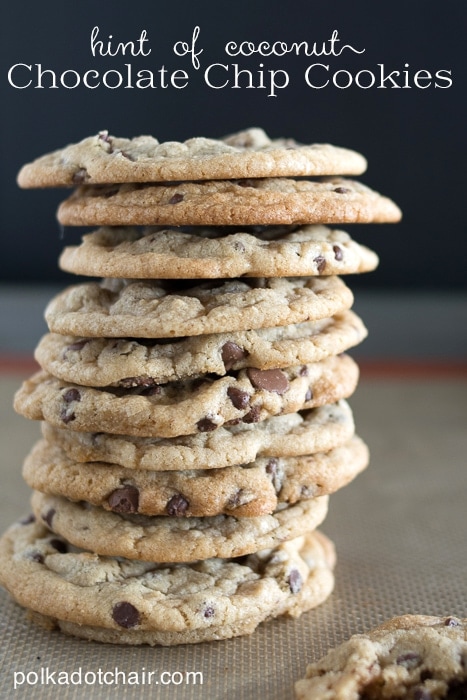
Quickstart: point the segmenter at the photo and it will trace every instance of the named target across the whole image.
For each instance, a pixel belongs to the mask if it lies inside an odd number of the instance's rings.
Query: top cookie
[[[192,138],[184,142],[169,141],[161,143],[152,136],[141,136],[130,139],[110,136],[107,131],[102,131],[77,143],[43,156],[23,167],[18,176],[18,184],[23,188],[72,186],[82,184],[218,179],[282,176],[357,175],[365,171],[367,163],[363,156],[353,151],[327,144],[302,145],[291,139],[270,139],[261,128],[250,128],[220,139]]]
[[[453,617],[439,617],[420,615],[406,615],[387,621],[371,632],[356,635],[307,668],[306,678],[297,682],[295,688],[297,700],[356,700],[361,697],[367,700],[376,700],[384,698],[404,698],[408,700],[437,700],[441,698],[461,699],[467,697],[467,674],[466,670],[467,650],[466,621]]]

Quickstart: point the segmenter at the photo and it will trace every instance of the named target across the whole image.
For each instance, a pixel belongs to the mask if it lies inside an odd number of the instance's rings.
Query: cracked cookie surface
[[[246,517],[270,514],[282,504],[293,504],[299,501],[335,492],[353,480],[368,464],[368,449],[361,439],[356,436],[346,443],[329,451],[298,457],[259,458],[253,463],[211,470],[157,471],[133,470],[103,462],[81,463],[70,460],[59,446],[50,444],[44,440],[37,442],[23,464],[23,478],[32,489],[49,494],[62,496],[74,501],[84,501],[111,511],[125,513],[139,513],[147,515],[176,515],[180,517],[209,516],[222,514]]]
[[[214,280],[200,285],[192,280],[185,282],[178,280],[149,280],[141,281],[112,279],[75,285],[67,288],[52,299],[44,312],[50,332],[87,337],[129,337],[162,338],[209,334],[287,325],[326,318],[349,308],[353,302],[352,292],[338,276],[324,277],[272,278],[251,278],[239,280]]]
[[[61,497],[34,492],[31,501],[33,513],[54,532],[64,537],[74,545],[100,554],[119,556],[146,561],[169,562],[185,562],[216,557],[226,558],[241,556],[274,546],[317,528],[326,517],[328,506],[328,496],[321,496],[281,508],[269,515],[242,518],[226,515],[199,517],[182,517],[175,515],[148,516],[137,514],[111,512],[84,502],[74,502]]]
[[[37,621],[50,628],[58,628],[77,636],[114,643],[137,644],[178,644],[226,638],[250,633],[264,620],[281,615],[297,617],[303,612],[321,603],[332,592],[335,555],[332,542],[319,532],[308,533],[294,540],[241,559],[211,559],[191,564],[159,564],[101,556],[73,547],[63,538],[55,536],[39,522],[16,523],[4,534],[0,542],[0,580],[18,603],[38,614]]]
[[[209,377],[129,388],[116,387],[94,388],[64,382],[42,371],[25,381],[15,395],[14,406],[17,412],[31,420],[45,420],[58,427],[66,427],[72,430],[134,435],[146,437],[174,437],[202,432],[211,432],[223,425],[238,421],[257,423],[269,417],[332,403],[353,393],[358,381],[358,365],[346,354],[337,357],[332,356],[318,363],[280,369],[258,370],[251,368],[213,380]]]
[[[155,137],[142,135],[131,139],[112,136],[104,131],[41,157],[23,167],[18,176],[18,184],[24,188],[73,186],[84,183],[146,182],[150,181],[240,178],[250,177],[349,174],[358,175],[365,171],[367,163],[364,157],[355,151],[327,144],[302,145],[291,139],[271,139],[261,128],[253,127],[220,139],[196,137],[183,142],[170,141],[160,143]]]
[[[354,435],[354,423],[351,408],[344,399],[334,403],[297,413],[293,413],[270,418],[255,424],[240,422],[235,425],[220,427],[214,431],[170,438],[145,438],[105,433],[79,432],[53,426],[47,422],[42,422],[42,433],[49,443],[58,444],[72,461],[85,462],[103,461],[118,464],[128,469],[159,471],[175,470],[214,469],[251,462],[260,457],[295,457],[328,450],[341,445]]]
[[[137,386],[145,383],[174,381],[207,374],[222,375],[248,367],[268,369],[320,361],[331,355],[337,355],[362,342],[368,333],[362,321],[355,313],[349,310],[330,319],[278,327],[228,333],[211,334],[175,339],[171,342],[153,340],[93,338],[47,334],[40,341],[35,351],[35,357],[41,367],[56,377],[67,381],[88,386]]]
[[[189,231],[161,228],[139,229],[134,227],[102,228],[84,236],[81,245],[65,247],[61,255],[59,265],[64,270],[75,274],[102,277],[139,278],[186,278],[261,277],[329,275],[361,273],[373,270],[377,267],[378,257],[373,251],[355,242],[346,232],[316,225],[296,227],[259,227],[251,231],[216,228],[189,227]]]

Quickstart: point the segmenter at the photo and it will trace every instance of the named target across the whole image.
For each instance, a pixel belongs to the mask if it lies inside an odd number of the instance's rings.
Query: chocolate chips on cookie
[[[293,150],[288,139],[270,139],[261,128],[250,128],[222,139],[192,138],[182,143],[173,141],[162,143],[152,136],[141,136],[130,139],[115,137],[103,131],[82,141],[41,157],[23,167],[18,176],[18,184],[22,187],[69,187],[85,183],[89,184],[180,181],[243,178],[261,178],[271,176],[314,176],[339,174],[358,175],[366,170],[366,160],[362,155],[350,150],[326,144],[303,145],[295,143]]]
[[[333,590],[335,557],[332,543],[315,529],[326,517],[329,496],[353,480],[368,465],[368,447],[355,435],[352,412],[346,401],[358,384],[358,366],[346,353],[367,336],[362,320],[350,309],[354,295],[338,275],[369,272],[378,265],[378,256],[338,227],[343,224],[398,221],[401,212],[391,200],[350,178],[364,172],[367,163],[359,153],[326,144],[302,145],[287,139],[272,139],[257,127],[220,139],[194,138],[187,141],[161,143],[151,135],[125,139],[102,132],[24,165],[17,179],[22,187],[77,187],[57,210],[61,224],[94,226],[78,246],[67,246],[59,259],[62,270],[99,279],[72,285],[52,299],[45,312],[49,331],[35,349],[41,370],[22,384],[15,397],[15,409],[29,419],[42,421],[42,437],[25,460],[22,474],[32,490],[33,519],[13,526],[0,541],[0,581],[39,623],[79,637],[110,643],[167,645],[214,640],[252,633],[259,623],[279,615],[297,616],[324,601]]]
[[[406,698],[412,700],[440,700],[444,698],[466,698],[467,674],[465,661],[467,654],[467,621],[459,618],[418,615],[404,615],[387,621],[375,629],[363,634],[355,635],[338,647],[332,650],[322,659],[308,666],[305,678],[298,681],[295,686],[297,700],[322,700],[330,698],[345,700],[358,697],[370,700],[381,698]]]

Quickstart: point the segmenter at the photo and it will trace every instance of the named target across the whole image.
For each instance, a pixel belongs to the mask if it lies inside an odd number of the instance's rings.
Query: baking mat
[[[359,434],[369,443],[372,455],[370,468],[353,483],[331,497],[329,514],[321,529],[335,541],[338,555],[335,591],[325,604],[295,620],[280,619],[261,625],[252,636],[218,642],[167,648],[130,648],[87,642],[44,631],[28,622],[21,610],[1,591],[0,698],[142,698],[276,700],[293,697],[293,681],[304,674],[306,664],[352,634],[369,629],[388,617],[407,612],[467,616],[467,519],[465,501],[467,478],[467,378],[389,378],[364,378],[351,401]],[[13,414],[10,401],[21,377],[0,378],[0,434],[2,449],[0,503],[0,525],[2,530],[27,511],[29,491],[20,478],[21,462],[39,433],[39,426]],[[58,685],[59,672],[61,679],[69,685]]]

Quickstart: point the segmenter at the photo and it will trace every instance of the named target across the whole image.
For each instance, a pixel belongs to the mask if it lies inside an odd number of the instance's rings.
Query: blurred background
[[[22,163],[104,129],[115,135],[128,137],[149,132],[161,140],[180,140],[199,135],[217,137],[252,125],[261,126],[273,137],[288,136],[303,142],[328,142],[358,150],[368,158],[369,168],[360,180],[394,199],[404,211],[403,221],[399,225],[346,227],[353,237],[377,251],[382,262],[376,272],[347,280],[356,293],[356,307],[372,330],[361,351],[366,355],[465,358],[467,326],[467,245],[465,207],[466,99],[464,42],[467,12],[465,3],[449,0],[443,3],[395,0],[390,3],[335,0],[331,3],[307,1],[248,0],[163,3],[147,0],[105,3],[16,0],[1,9],[1,205],[0,310],[3,317],[0,350],[28,352],[43,329],[42,309],[53,292],[76,279],[58,270],[57,259],[63,246],[78,242],[83,229],[61,229],[54,218],[58,203],[68,194],[66,190],[21,191],[14,180]],[[126,74],[125,63],[131,63],[133,71],[153,70],[156,87],[106,89],[35,87],[36,64],[56,73],[117,70]],[[224,49],[227,42],[307,42],[330,54],[330,37],[338,31],[333,55],[264,57],[228,57]],[[90,35],[96,25],[105,46],[110,34],[113,43],[137,41],[145,30],[144,56],[92,56]],[[201,66],[196,71],[189,56],[177,56],[172,48],[179,41],[191,45],[195,27],[201,28],[195,46]],[[162,67],[168,77],[174,70],[185,70],[190,78],[185,88],[162,87],[158,81]],[[306,68],[317,62],[330,67],[312,71],[316,84],[340,71],[337,85],[314,89],[305,83]],[[271,97],[268,81],[272,71],[286,71],[290,83]],[[210,73],[217,83],[229,81],[223,89],[211,89],[204,80],[205,67],[218,63],[226,65]],[[30,87],[19,90],[7,82],[8,70],[17,63],[33,66],[14,70],[12,80],[24,85],[27,77],[33,81]],[[238,88],[234,86],[234,64],[251,73],[254,87],[247,88],[245,73]],[[372,87],[343,86],[360,71],[365,86],[376,76]],[[449,72],[453,85],[433,77],[439,71]],[[388,79],[379,87],[381,70]]]

